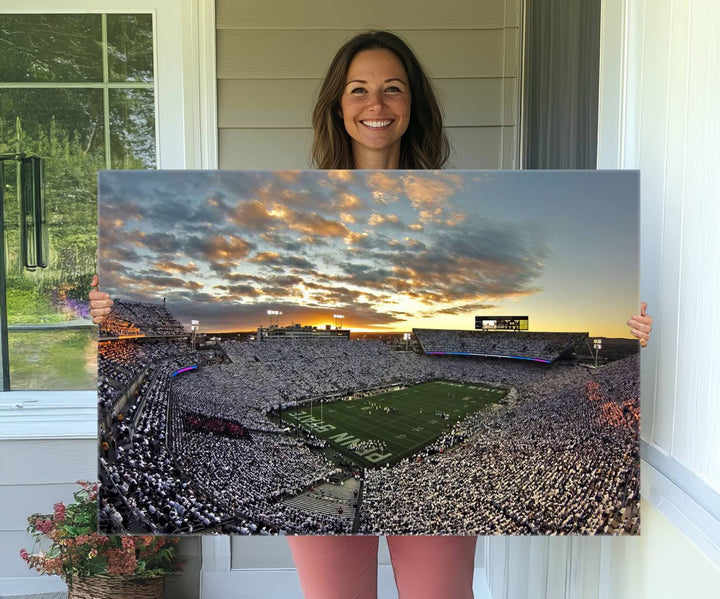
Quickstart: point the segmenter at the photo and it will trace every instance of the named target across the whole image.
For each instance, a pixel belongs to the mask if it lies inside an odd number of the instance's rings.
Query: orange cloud
[[[332,170],[328,172],[328,178],[332,181],[349,182],[354,180],[354,175],[353,171],[349,170],[341,170]]]
[[[253,258],[248,261],[252,262],[256,262],[260,263],[264,262],[275,261],[280,257],[280,254],[276,252],[261,252],[257,254]]]
[[[331,237],[345,237],[349,231],[343,223],[327,219],[313,212],[308,214],[292,211],[288,211],[286,215],[286,223],[289,228],[309,235],[313,235]]]
[[[372,190],[384,193],[396,194],[402,192],[402,186],[400,180],[396,177],[391,176],[386,173],[378,171],[367,178],[367,186]]]
[[[162,271],[170,273],[182,273],[186,274],[194,272],[197,272],[198,269],[196,265],[192,262],[186,265],[182,264],[178,264],[174,262],[168,261],[160,261],[155,263],[154,263],[153,267]]]
[[[347,235],[346,235],[344,240],[346,244],[354,244],[363,240],[368,237],[368,233],[357,233],[349,230]]]
[[[350,224],[355,223],[356,221],[355,217],[351,214],[347,213],[341,213],[340,216],[341,221],[345,223]]]
[[[339,207],[345,210],[351,210],[360,208],[362,205],[361,201],[356,195],[348,193],[342,193],[340,197]]]
[[[276,215],[268,211],[264,203],[254,199],[249,201],[242,201],[238,203],[231,218],[234,224],[254,230],[261,230],[266,228],[275,224],[276,219]]]
[[[433,178],[429,178],[413,175],[402,177],[404,187],[404,191],[414,208],[418,210],[432,208],[445,205],[454,192],[454,187],[445,181]]]
[[[237,260],[246,257],[250,249],[250,244],[245,240],[234,235],[226,235],[224,236],[215,236],[210,238],[205,245],[206,257],[209,261],[220,261]]]

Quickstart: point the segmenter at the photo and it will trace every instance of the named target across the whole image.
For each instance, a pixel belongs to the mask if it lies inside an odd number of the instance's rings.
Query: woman
[[[380,31],[360,34],[349,41],[337,52],[324,79],[312,117],[315,134],[312,149],[313,166],[323,169],[438,169],[443,167],[449,157],[449,146],[442,128],[442,116],[429,79],[409,47],[396,35]],[[473,597],[472,585],[476,536],[443,537],[391,537],[388,542],[400,599],[469,599]],[[306,599],[371,599],[376,597],[378,537],[289,537],[289,542]],[[646,346],[653,319],[646,315],[644,302],[640,314],[627,321],[632,333]],[[90,293],[92,321],[100,323],[109,312],[112,302],[108,295],[96,290]]]

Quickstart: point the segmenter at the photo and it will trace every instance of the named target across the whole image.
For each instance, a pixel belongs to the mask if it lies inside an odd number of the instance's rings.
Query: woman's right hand
[[[92,317],[93,323],[100,324],[104,321],[109,313],[114,302],[113,301],[108,293],[102,292],[98,289],[99,280],[97,275],[94,275],[91,284],[92,289],[89,294],[90,308],[90,314]]]
[[[639,340],[641,347],[646,347],[648,343],[649,338],[652,327],[653,321],[652,317],[646,314],[647,303],[641,301],[641,307],[640,314],[632,316],[628,321],[627,324],[630,328],[630,332]]]

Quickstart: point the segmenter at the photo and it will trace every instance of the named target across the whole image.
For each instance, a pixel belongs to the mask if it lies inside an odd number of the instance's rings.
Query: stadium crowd
[[[116,299],[111,313],[100,327],[100,337],[112,337],[124,335],[167,336],[181,336],[185,334],[184,328],[164,305],[141,302],[136,302]]]
[[[111,340],[100,352],[100,406],[114,421],[100,432],[109,447],[101,453],[101,525],[106,532],[139,532],[186,533],[210,530],[242,534],[348,533],[381,534],[515,534],[625,533],[638,531],[638,376],[636,355],[593,372],[578,365],[426,355],[399,350],[379,341],[315,339],[222,343],[226,363],[212,364],[183,341]],[[356,504],[313,510],[296,499],[321,484],[353,474],[328,459],[324,441],[267,417],[271,411],[306,403],[364,396],[389,387],[408,386],[435,379],[513,388],[508,400],[458,421],[451,431],[412,457],[392,466],[364,472],[364,493],[355,522],[350,516]],[[236,439],[189,426],[185,413],[238,422],[249,433]],[[467,336],[435,335],[437,347],[467,347]],[[570,340],[549,340],[537,351],[562,353]],[[144,316],[139,305],[133,323],[153,322],[154,309]],[[133,387],[132,399],[118,412],[117,398]],[[174,371],[193,362],[200,368],[173,376]],[[151,330],[174,330],[170,322]]]
[[[521,401],[495,411],[493,415],[477,414],[456,425],[448,435],[418,455],[390,468],[366,471],[361,532],[365,534],[600,534],[638,533],[639,456],[637,443],[639,428],[637,356],[604,367],[598,394],[589,371],[581,368],[553,369],[547,376],[523,389]],[[449,437],[465,446],[450,450]],[[615,395],[618,384],[626,394]]]
[[[468,330],[414,329],[412,330],[425,353],[457,353],[484,356],[514,357],[552,362],[587,338],[587,333],[546,333]]]

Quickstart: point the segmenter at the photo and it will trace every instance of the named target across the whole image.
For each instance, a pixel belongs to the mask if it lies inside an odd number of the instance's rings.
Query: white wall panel
[[[0,512],[0,531],[24,530],[27,525],[27,517],[34,513],[52,514],[54,504],[62,501],[66,504],[73,501],[73,493],[79,488],[75,483],[63,482],[56,483],[36,484],[0,485],[0,504],[2,508]]]
[[[519,147],[519,127],[504,127],[502,131],[503,146],[502,151],[502,160],[500,169],[515,169],[519,168],[519,161],[516,149]]]
[[[690,5],[687,45],[678,49],[687,59],[687,73],[685,83],[688,105],[685,144],[682,163],[668,161],[667,168],[680,170],[680,163],[685,172],[683,192],[683,249],[680,270],[680,281],[677,385],[678,405],[676,409],[674,457],[694,471],[720,494],[720,402],[718,396],[720,385],[720,322],[715,304],[720,296],[720,240],[718,234],[720,219],[720,171],[717,164],[720,153],[720,73],[720,3],[704,0]]]
[[[315,78],[323,76],[336,50],[353,35],[364,29],[354,30],[218,30],[218,59],[217,78]],[[432,77],[497,77],[503,75],[504,67],[506,76],[516,76],[514,61],[516,35],[508,35],[505,50],[508,66],[503,65],[504,53],[496,51],[504,44],[504,29],[491,30],[396,30],[413,48]]]
[[[670,56],[670,1],[658,2],[648,18],[655,26],[646,26],[642,48],[639,114],[629,116],[635,120],[640,114],[648,117],[638,119],[640,144],[638,157],[640,164],[661,165],[665,163],[667,148],[667,121],[668,71]],[[674,406],[675,361],[672,356],[676,346],[676,327],[672,325],[672,316],[665,311],[675,311],[677,304],[663,301],[656,311],[658,354],[666,360],[666,367],[659,369],[657,373],[653,426],[649,431],[646,425],[642,432],[646,439],[649,435],[661,447],[670,452],[672,444],[672,429]],[[664,168],[655,169],[652,176],[641,172],[641,195],[652,203],[649,207],[645,201],[644,211],[650,209],[662,213],[668,210],[665,186],[666,173]],[[676,234],[677,219],[670,222],[663,215],[662,254],[679,255],[679,234],[670,235],[666,228],[668,224]],[[677,288],[677,276],[662,268],[659,288],[666,290]],[[643,401],[643,407],[646,412],[648,407]],[[682,198],[673,198],[678,203]]]
[[[322,79],[222,79],[218,81],[218,100],[219,124],[220,129],[241,128],[309,128],[311,121],[311,112]]]
[[[471,128],[467,127],[459,128],[447,128],[447,134],[451,145],[450,168],[463,169],[496,169],[503,168],[502,161],[502,145],[503,127],[483,127]]]
[[[623,599],[640,596],[638,577],[641,565],[634,555],[640,541],[638,537],[573,537],[491,537],[486,540],[488,556],[486,567],[489,585],[494,599]]]
[[[219,141],[220,169],[276,170],[308,168],[310,147],[312,140],[312,129],[225,129],[220,131]],[[450,168],[463,169],[492,169],[503,168],[502,157],[503,149],[501,145],[504,131],[511,128],[493,127],[458,127],[448,128],[447,132],[451,147]],[[507,141],[509,154],[513,151],[511,137]]]
[[[627,93],[635,97],[626,108],[626,145],[638,150],[629,153],[624,164],[641,169],[644,225],[643,232],[650,240],[650,244],[643,241],[643,264],[658,271],[656,332],[657,348],[650,356],[657,361],[649,367],[657,372],[657,386],[650,396],[643,395],[643,438],[661,449],[708,483],[714,489],[720,492],[720,408],[716,398],[720,325],[706,301],[719,290],[720,252],[714,227],[720,217],[717,200],[720,181],[714,157],[718,154],[720,133],[717,100],[720,90],[717,22],[720,18],[720,3],[709,1],[659,0],[637,4],[641,7],[631,14],[631,26],[636,38],[636,48],[630,48]],[[652,407],[651,419],[644,417]]]
[[[503,31],[504,55],[503,59],[504,65],[504,70],[503,72],[505,77],[516,77],[520,75],[520,47],[521,37],[519,33],[519,29],[513,28],[508,28]]]
[[[309,127],[302,129],[224,129],[219,131],[219,169],[268,170],[307,169],[310,161],[310,148],[312,140],[312,131]]]
[[[24,530],[2,531],[2,537],[3,541],[0,545],[0,580],[4,579],[37,576],[33,571],[29,570],[28,566],[21,558],[19,552],[22,547],[31,552],[33,544],[33,538],[28,535]]]
[[[717,296],[720,274],[720,249],[715,229],[720,218],[718,192],[720,185],[716,156],[720,153],[720,116],[716,105],[720,92],[720,37],[716,25],[720,20],[720,4],[711,0],[655,0],[628,4],[614,0],[606,8],[606,14],[617,12],[627,25],[627,36],[617,36],[625,45],[617,57],[612,47],[607,54],[602,78],[604,90],[618,89],[622,99],[615,105],[610,97],[601,95],[600,146],[603,150],[601,166],[639,168],[641,172],[642,209],[641,275],[644,293],[656,322],[652,342],[643,356],[642,437],[705,481],[713,489],[720,493],[720,404],[717,399],[720,322],[707,300]],[[612,146],[619,138],[623,150],[613,157]],[[655,378],[657,383],[650,387],[645,383]]]
[[[62,482],[74,482],[79,479],[90,480],[97,480],[97,445],[95,439],[65,440],[38,440],[0,441],[0,480],[2,485],[51,484]]]
[[[514,125],[516,116],[510,104],[515,97],[515,86],[516,80],[512,78],[484,78],[482,79],[439,79],[435,81],[446,117],[444,122],[447,127],[470,126],[485,126]],[[483,110],[478,110],[478,106],[482,106]]]
[[[268,567],[279,568],[295,568],[286,537],[254,537],[232,536],[231,541],[231,569],[264,568]]]
[[[319,79],[223,79],[218,81],[218,105],[220,120],[218,124],[221,129],[238,128],[305,128],[310,126],[312,109],[321,83]],[[515,78],[493,78],[471,79],[435,79],[439,100],[446,114],[445,125],[449,127],[462,126],[483,126],[514,125],[516,120],[515,107],[517,100]]]
[[[520,77],[515,78],[504,78],[503,101],[503,114],[502,125],[517,125],[519,120],[518,105],[518,100]]]
[[[505,27],[520,27],[522,16],[522,9],[523,0],[505,0]]]
[[[397,0],[390,2],[383,0],[366,0],[360,5],[354,0],[314,0],[311,11],[305,2],[285,2],[281,11],[276,3],[259,0],[234,0],[218,2],[217,21],[219,29],[245,29],[249,28],[270,29],[348,29],[348,15],[354,14],[370,27],[378,28],[395,30],[402,29],[475,29],[503,27],[506,19],[513,24],[517,22],[517,0],[509,2],[502,0],[447,0],[441,3],[424,3],[419,10],[417,0]]]

